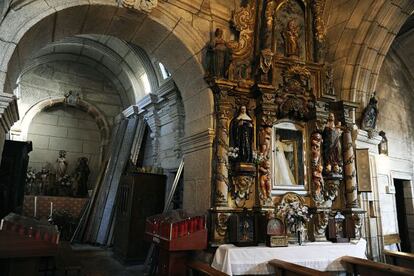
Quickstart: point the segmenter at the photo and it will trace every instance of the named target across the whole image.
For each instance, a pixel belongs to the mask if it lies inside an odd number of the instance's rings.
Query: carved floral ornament
[[[139,10],[140,11],[151,12],[151,10],[155,8],[158,4],[158,0],[121,0],[121,5],[126,8],[131,9]]]

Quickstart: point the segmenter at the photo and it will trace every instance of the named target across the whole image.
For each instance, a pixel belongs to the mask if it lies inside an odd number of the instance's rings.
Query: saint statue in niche
[[[342,132],[341,128],[341,124],[339,121],[335,126],[335,117],[333,113],[329,113],[327,122],[324,129],[322,134],[323,136],[323,154],[325,166],[324,169],[324,175],[331,174],[338,174],[342,173],[342,163],[341,136]]]
[[[66,151],[64,150],[60,150],[59,152],[59,156],[56,161],[56,171],[58,179],[59,179],[63,178],[66,174],[68,164],[66,160]]]
[[[299,57],[299,46],[298,42],[299,36],[299,27],[294,19],[292,19],[288,21],[286,28],[282,33],[282,36],[284,40],[285,48],[285,55],[288,57]]]
[[[275,158],[274,162],[275,170],[275,185],[295,185],[297,184],[294,176],[291,170],[294,170],[295,166],[293,159],[293,153],[294,150],[293,145],[280,140],[280,135],[276,134],[275,149]],[[292,158],[287,158],[287,155],[292,155]],[[289,159],[292,159],[290,162]]]
[[[253,160],[252,146],[253,132],[253,125],[252,120],[247,113],[247,109],[246,106],[241,106],[238,116],[231,121],[230,132],[230,146],[234,148],[238,148],[238,155],[236,159],[237,162],[251,163]]]
[[[227,71],[230,63],[231,56],[231,52],[224,39],[223,38],[223,29],[217,28],[214,34],[214,38],[212,42],[210,48],[211,53],[212,51],[210,73],[214,76],[219,78],[223,78],[227,77],[228,73]]]
[[[370,130],[374,130],[376,127],[376,122],[378,114],[377,102],[377,100],[375,96],[376,94],[375,91],[363,113],[361,124],[361,128],[368,131]]]
[[[75,183],[75,187],[76,195],[79,196],[87,196],[88,194],[88,186],[87,188],[88,179],[90,172],[90,170],[88,164],[88,158],[84,157],[82,157],[78,159],[78,163],[77,167],[75,171],[75,178],[74,176]]]

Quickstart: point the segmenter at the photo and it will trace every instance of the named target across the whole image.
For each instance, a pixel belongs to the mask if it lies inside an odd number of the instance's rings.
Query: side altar
[[[357,129],[354,116],[357,103],[342,101],[334,88],[333,73],[330,64],[326,62],[326,29],[322,17],[325,0],[270,0],[256,1],[242,1],[232,19],[235,40],[226,40],[223,29],[216,29],[207,54],[208,65],[206,78],[214,94],[216,124],[214,150],[213,201],[211,211],[210,244],[214,246],[230,242],[239,238],[252,243],[265,242],[268,218],[277,218],[286,228],[280,232],[292,237],[299,226],[282,206],[296,206],[300,213],[309,210],[308,219],[300,226],[307,240],[314,241],[326,241],[332,234],[334,239],[359,239],[363,213],[358,200],[358,193],[353,132]],[[332,227],[328,232],[328,223]],[[342,217],[343,221],[336,219]]]

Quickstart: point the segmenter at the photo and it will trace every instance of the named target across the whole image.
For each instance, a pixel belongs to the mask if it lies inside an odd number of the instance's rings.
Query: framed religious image
[[[273,190],[305,190],[306,182],[306,157],[305,128],[298,124],[290,122],[280,122],[273,127],[272,144],[272,160]]]
[[[257,245],[256,233],[257,231],[256,227],[257,227],[256,219],[255,215],[245,212],[237,214],[232,214],[229,219],[229,241],[237,246],[248,246]]]

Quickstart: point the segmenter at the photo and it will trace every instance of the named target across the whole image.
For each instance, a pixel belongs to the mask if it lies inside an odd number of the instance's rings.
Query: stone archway
[[[213,99],[207,84],[204,80],[204,72],[201,62],[202,52],[210,37],[203,36],[180,17],[176,16],[161,3],[150,13],[137,12],[118,7],[115,1],[98,0],[91,3],[87,1],[75,1],[63,3],[57,0],[51,0],[46,4],[35,1],[17,11],[13,11],[5,17],[0,27],[0,50],[5,54],[0,61],[0,92],[7,93],[12,93],[17,80],[25,65],[32,55],[49,43],[71,36],[85,34],[99,34],[112,35],[129,43],[137,45],[144,49],[147,53],[163,63],[169,70],[175,82],[181,93],[185,112],[185,136],[181,141],[186,162],[184,179],[186,188],[184,192],[184,206],[194,206],[196,211],[204,211],[210,207],[211,181],[211,163],[213,132]]]
[[[30,124],[35,116],[44,110],[50,108],[60,106],[65,106],[65,97],[59,97],[57,98],[51,98],[43,100],[33,105],[29,109],[24,115],[19,126],[13,131],[15,132],[10,134],[13,135],[14,140],[27,140],[27,136]],[[95,121],[100,131],[102,140],[102,146],[106,146],[110,137],[110,128],[105,116],[98,108],[84,100],[79,99],[76,105],[70,105],[81,110],[89,114]]]
[[[336,1],[328,0],[326,4],[325,17],[327,19],[328,61],[333,63],[335,82],[335,87],[338,94],[343,100],[359,102],[362,107],[366,105],[371,93],[375,90],[379,72],[385,57],[393,41],[399,30],[409,16],[414,10],[414,2],[409,0],[397,1],[378,0],[372,1],[343,1],[340,5]]]

